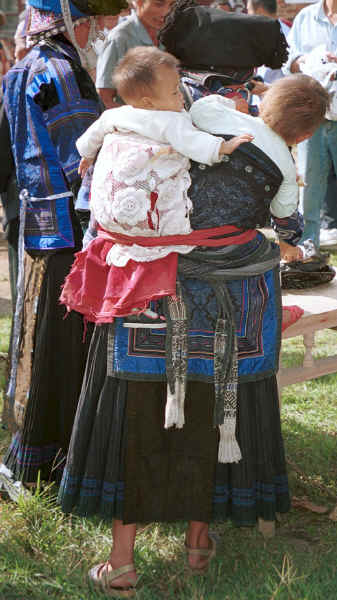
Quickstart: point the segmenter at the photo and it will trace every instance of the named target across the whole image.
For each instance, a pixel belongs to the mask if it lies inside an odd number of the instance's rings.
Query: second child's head
[[[114,86],[125,103],[137,108],[180,112],[184,106],[183,97],[179,85],[178,61],[174,56],[155,47],[136,47],[129,50],[117,65],[114,74]]]
[[[264,96],[259,108],[259,115],[267,125],[284,139],[289,147],[310,137],[323,121],[330,104],[330,96],[320,83],[307,75],[298,73],[278,80],[272,84]]]

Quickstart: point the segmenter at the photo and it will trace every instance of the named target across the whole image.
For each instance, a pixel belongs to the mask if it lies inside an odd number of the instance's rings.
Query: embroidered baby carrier
[[[189,160],[180,154],[171,150],[169,146],[134,133],[115,132],[105,136],[104,142],[96,162],[92,184],[90,208],[99,225],[108,231],[133,236],[157,237],[162,235],[189,234],[191,230],[189,215],[192,205],[187,193],[191,182],[188,172]],[[149,249],[139,247],[139,253],[132,258],[142,261],[153,260],[157,257],[155,248]],[[110,251],[117,256],[118,249],[115,244]],[[114,260],[110,261],[117,266],[123,266]],[[167,248],[166,255],[174,249]],[[129,252],[135,252],[137,248],[133,247]],[[185,251],[191,251],[190,247]],[[180,252],[185,250],[178,248]]]
[[[231,155],[224,155],[221,162],[210,167],[193,161],[190,172],[192,183],[189,194],[193,204],[193,212],[191,216],[191,224],[193,229],[202,229],[216,226],[219,222],[245,229],[252,229],[265,226],[270,216],[269,208],[272,200],[276,194],[282,182],[283,176],[276,164],[261,150],[249,142],[241,146]],[[233,136],[225,135],[221,137],[227,140]]]

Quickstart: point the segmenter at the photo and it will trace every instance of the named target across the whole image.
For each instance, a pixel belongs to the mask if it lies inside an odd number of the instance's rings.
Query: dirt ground
[[[11,303],[10,286],[9,279],[8,264],[7,245],[0,231],[0,317],[10,315],[11,313]]]

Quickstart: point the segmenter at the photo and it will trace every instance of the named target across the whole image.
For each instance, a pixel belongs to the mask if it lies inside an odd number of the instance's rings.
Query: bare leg
[[[195,521],[190,521],[186,534],[186,544],[189,548],[194,549],[208,549],[210,546],[210,540],[208,535],[209,529],[208,523],[201,522]],[[208,565],[208,558],[204,556],[200,556],[192,554],[188,556],[188,560],[189,564],[192,569],[202,569]]]
[[[114,520],[112,531],[113,537],[113,543],[109,559],[112,568],[116,569],[129,564],[133,564],[134,556],[134,548],[136,533],[136,524],[132,524],[124,525],[121,520]],[[113,581],[113,587],[127,587],[131,583],[135,584],[137,579],[136,571],[134,570],[122,575]]]

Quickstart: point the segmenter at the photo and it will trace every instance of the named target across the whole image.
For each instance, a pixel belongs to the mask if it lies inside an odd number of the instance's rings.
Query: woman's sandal
[[[89,570],[88,575],[90,582],[101,589],[108,595],[119,598],[128,598],[136,596],[136,586],[139,580],[139,577],[135,583],[130,580],[130,585],[126,587],[115,587],[111,585],[112,582],[122,575],[135,570],[134,564],[126,565],[114,570],[108,561],[107,562],[96,565]]]
[[[211,559],[215,557],[216,553],[216,539],[213,534],[209,533],[210,547],[206,549],[207,548],[192,548],[188,546],[185,541],[185,546],[186,552],[188,556],[198,556],[207,559],[206,564],[201,568],[194,568],[189,565],[190,570],[195,574],[204,574],[207,572]]]

